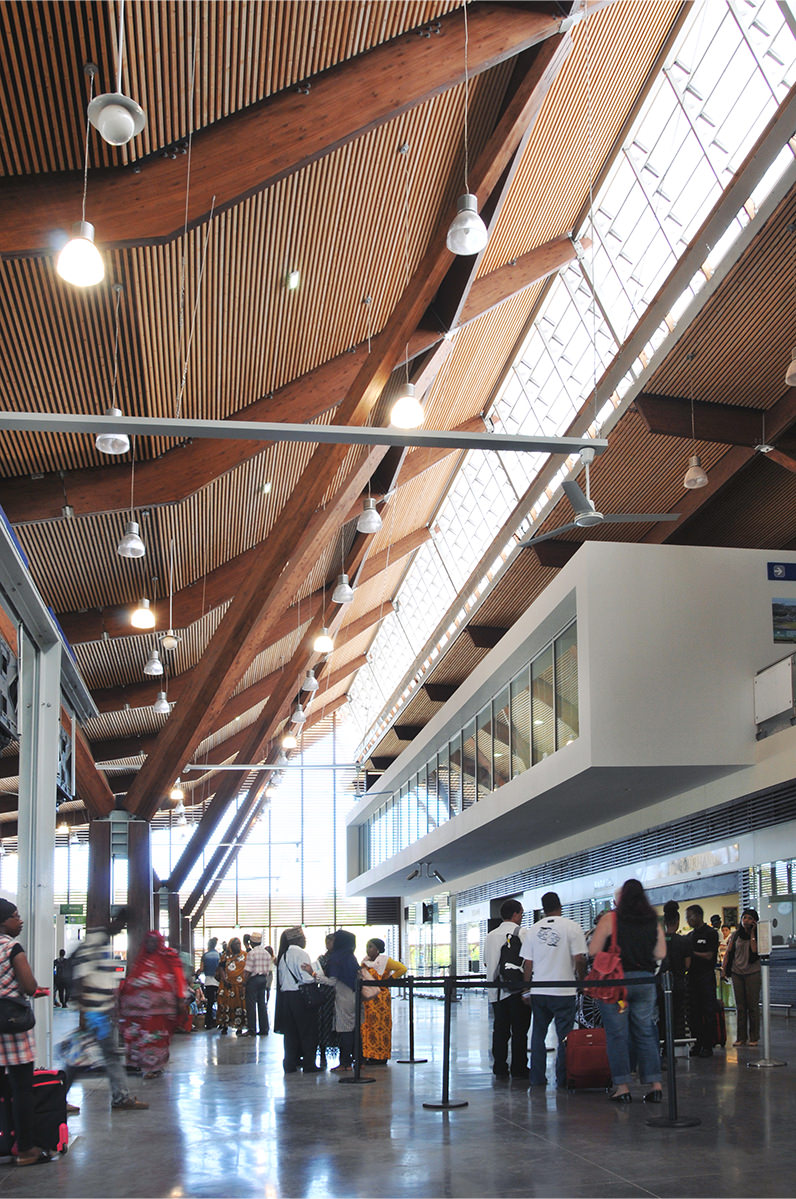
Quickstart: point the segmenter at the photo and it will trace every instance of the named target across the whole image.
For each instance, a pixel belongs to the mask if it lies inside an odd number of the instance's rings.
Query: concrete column
[[[181,944],[181,916],[179,896],[178,892],[168,892],[168,938],[170,947],[179,952]]]
[[[150,827],[148,822],[134,817],[128,824],[128,857],[127,902],[132,912],[128,925],[128,964],[134,962],[145,934],[153,928],[152,905],[152,873],[150,843]]]
[[[111,826],[109,820],[96,818],[90,821],[89,832],[89,858],[86,921],[87,928],[106,927],[110,920],[111,874]]]

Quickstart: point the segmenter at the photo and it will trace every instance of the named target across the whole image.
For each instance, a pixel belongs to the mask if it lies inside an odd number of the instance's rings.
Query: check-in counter
[[[775,1005],[787,1005],[791,1007],[796,1007],[796,947],[781,947],[775,946],[772,950],[770,961],[770,1004]]]

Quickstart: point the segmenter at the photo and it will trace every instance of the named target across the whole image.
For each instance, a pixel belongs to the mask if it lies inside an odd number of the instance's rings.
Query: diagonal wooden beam
[[[211,197],[215,197],[215,212],[221,212],[462,82],[465,62],[464,23],[458,11],[438,18],[439,33],[427,38],[408,33],[317,75],[306,93],[291,88],[193,134],[192,181],[187,217],[190,228],[209,218]],[[92,171],[90,216],[96,227],[98,243],[105,247],[162,242],[181,235],[185,218],[185,171],[183,162],[154,156],[142,162],[138,175],[123,168]],[[5,177],[0,188],[3,221],[0,225],[0,255],[51,254],[51,231],[64,227],[79,209],[80,174]],[[473,4],[469,10],[468,66],[471,76],[487,71],[559,31],[561,18],[525,5]]]
[[[580,252],[570,236],[555,239],[476,279],[462,308],[459,320],[459,325],[464,325],[493,309],[526,288],[556,272],[577,259]],[[580,250],[587,250],[591,243],[589,239],[584,239]]]
[[[693,401],[693,434],[691,418],[692,401],[688,398],[642,393],[634,400],[634,405],[651,433],[723,444],[753,447],[761,442],[765,417],[766,438],[774,438],[773,430],[769,428],[769,416],[762,409],[717,403]]]
[[[88,741],[79,725],[75,730],[75,741],[73,747],[75,757],[76,795],[85,805],[92,817],[104,817],[114,810],[115,804],[114,797],[104,775],[96,766]]]

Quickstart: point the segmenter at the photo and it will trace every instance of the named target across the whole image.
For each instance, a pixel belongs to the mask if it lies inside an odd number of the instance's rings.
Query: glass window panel
[[[505,687],[493,701],[493,780],[495,790],[509,781],[511,774],[510,754],[511,750],[510,695],[509,688]]]
[[[531,663],[533,751],[533,763],[539,762],[554,752],[555,748],[554,696],[553,681],[553,650],[551,645]]]
[[[462,781],[462,762],[461,733],[459,732],[449,741],[449,800],[451,816],[457,814],[461,811]]]
[[[532,765],[530,727],[530,672],[528,666],[511,681],[511,752],[512,778],[528,769]]]
[[[557,748],[561,748],[575,740],[579,733],[578,701],[577,630],[574,624],[556,640],[555,648],[556,662],[555,676],[556,696],[556,739]]]
[[[454,814],[451,806],[449,751],[447,745],[438,752],[438,823],[443,824]]]
[[[438,784],[437,759],[436,754],[427,765],[427,821],[426,832],[430,831],[440,824],[438,808]]]
[[[464,810],[476,802],[477,756],[476,729],[476,723],[474,719],[465,726],[462,736],[462,809]]]
[[[477,747],[479,766],[477,778],[477,799],[482,799],[492,791],[492,709],[491,702],[483,707],[477,718]]]

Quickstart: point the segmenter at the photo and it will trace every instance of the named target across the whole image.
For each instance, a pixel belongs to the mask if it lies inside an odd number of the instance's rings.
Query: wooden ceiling
[[[115,283],[121,283],[117,404],[134,416],[383,424],[405,361],[426,397],[428,428],[482,428],[500,379],[540,300],[546,273],[575,254],[566,240],[589,200],[589,161],[598,176],[684,14],[681,3],[589,5],[587,87],[585,22],[561,32],[561,20],[581,4],[472,3],[467,10],[469,177],[490,226],[490,243],[477,263],[452,259],[443,238],[464,178],[464,15],[459,0],[184,3],[127,1],[123,89],[147,111],[147,129],[124,148],[109,147],[91,130],[86,210],[107,264],[105,282],[81,292],[55,275],[55,252],[80,214],[88,61],[98,65],[95,92],[115,89],[117,3],[63,3],[0,3],[0,407],[23,411],[100,413],[112,400]],[[341,703],[432,519],[460,456],[453,453],[140,437],[121,461],[99,455],[89,437],[1,432],[0,503],[12,522],[42,593],[61,621],[100,712],[85,728],[96,761],[126,783],[130,809],[153,817],[187,760],[271,761],[305,670],[314,665],[322,685],[308,710],[315,721]],[[700,401],[768,409],[779,401],[793,334],[777,257],[787,245],[796,202],[783,206],[693,327]],[[787,468],[758,458],[738,465],[724,487],[667,536],[732,544],[788,544],[794,536],[787,498],[795,483]],[[604,508],[679,511],[686,446],[677,432],[651,433],[633,408],[618,423],[592,481]],[[507,628],[552,576],[532,552],[521,555],[477,615],[478,623]],[[150,707],[163,680],[146,681],[142,665],[169,624],[169,575],[173,545],[173,623],[181,642],[166,658],[171,716],[156,716]],[[187,784],[208,807],[202,836],[214,827],[240,782],[229,772]],[[434,669],[434,682],[459,682],[483,651],[461,636]],[[664,395],[689,395],[693,373],[683,369],[685,338],[647,390]],[[383,530],[371,538],[356,534],[353,521],[369,488],[382,504]],[[135,562],[118,558],[115,547],[130,518],[139,521],[148,553]],[[158,617],[155,633],[134,633],[129,608],[145,594]],[[343,565],[358,583],[353,603],[339,609],[328,596]],[[337,649],[320,662],[310,643],[322,624],[334,624]],[[422,724],[436,708],[420,690],[404,723]],[[738,449],[698,439],[708,469]],[[592,98],[592,156],[584,154],[588,91]],[[389,732],[377,754],[390,758],[403,743]],[[648,536],[653,530],[613,527],[610,536]],[[285,286],[289,270],[301,272],[295,292]],[[564,522],[558,504],[547,527]]]

